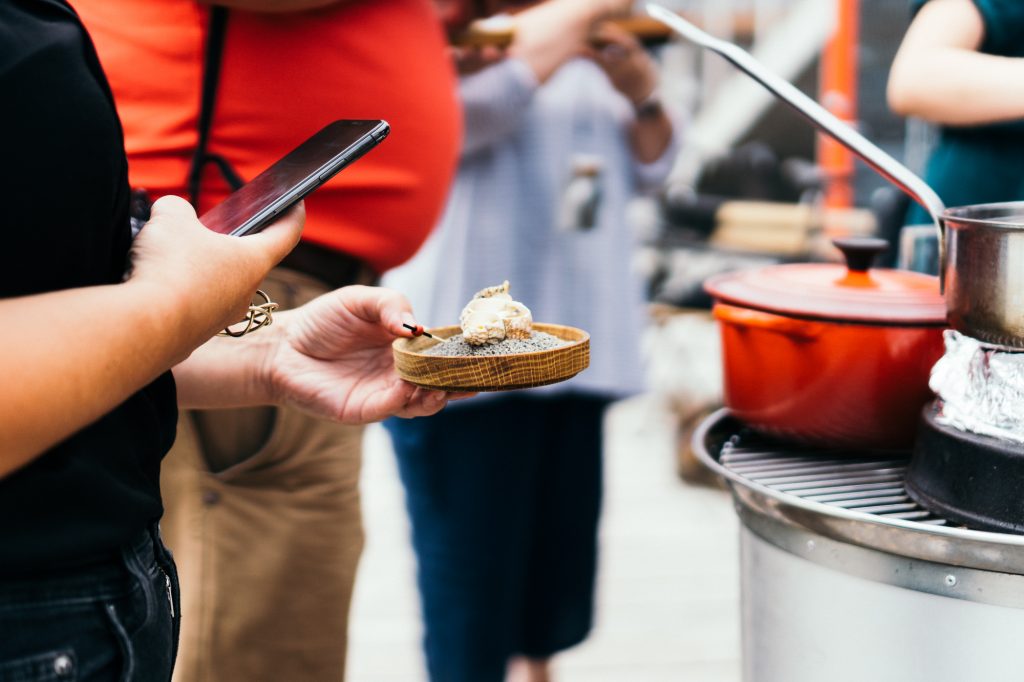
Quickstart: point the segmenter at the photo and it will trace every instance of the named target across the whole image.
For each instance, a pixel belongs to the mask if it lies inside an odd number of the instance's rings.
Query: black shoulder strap
[[[245,183],[231,166],[228,161],[219,155],[208,153],[209,138],[216,103],[226,32],[228,13],[227,7],[213,6],[210,10],[210,18],[204,60],[200,110],[198,122],[198,142],[190,167],[188,178],[188,187],[190,202],[198,208],[202,174],[206,164],[212,162],[217,166],[225,180],[233,190]]]

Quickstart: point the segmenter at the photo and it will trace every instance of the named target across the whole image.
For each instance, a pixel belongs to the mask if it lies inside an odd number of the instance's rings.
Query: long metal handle
[[[941,217],[945,209],[943,202],[930,186],[899,162],[787,81],[768,70],[748,53],[736,45],[713,37],[676,14],[654,3],[648,3],[645,8],[651,16],[667,25],[688,40],[717,53],[746,73],[805,117],[820,130],[838,141],[863,160],[877,172],[901,189],[928,211],[936,226],[940,252],[940,276],[944,274],[945,256],[944,232]]]

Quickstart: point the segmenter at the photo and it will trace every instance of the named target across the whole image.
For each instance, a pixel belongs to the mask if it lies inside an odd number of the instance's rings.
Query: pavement
[[[602,523],[596,625],[588,641],[554,659],[556,682],[740,682],[738,523],[728,494],[721,489],[685,484],[676,474],[676,417],[657,394],[645,394],[613,405],[607,418],[606,487]],[[426,678],[420,644],[422,634],[414,579],[415,561],[410,545],[402,492],[387,434],[377,425],[367,431],[362,488],[367,541],[358,576],[351,617],[348,668],[349,682],[417,682]]]

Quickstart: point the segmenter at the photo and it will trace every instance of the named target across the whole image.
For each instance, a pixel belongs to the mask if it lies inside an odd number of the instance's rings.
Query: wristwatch
[[[660,92],[656,89],[642,100],[634,105],[634,112],[637,119],[641,120],[653,118],[660,116],[663,110],[663,104]]]

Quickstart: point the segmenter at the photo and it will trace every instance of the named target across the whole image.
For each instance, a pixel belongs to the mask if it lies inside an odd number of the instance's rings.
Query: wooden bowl
[[[572,327],[550,324],[534,323],[533,328],[571,342],[567,345],[552,349],[533,352],[483,356],[439,356],[423,354],[424,350],[436,344],[435,340],[425,337],[396,339],[392,344],[396,371],[405,380],[422,387],[453,392],[487,392],[528,388],[561,382],[574,376],[589,365],[590,336],[587,332]],[[432,334],[444,339],[462,333],[458,325],[427,330]]]

